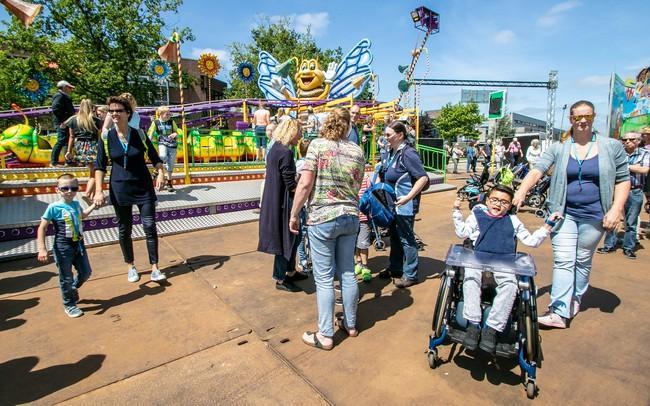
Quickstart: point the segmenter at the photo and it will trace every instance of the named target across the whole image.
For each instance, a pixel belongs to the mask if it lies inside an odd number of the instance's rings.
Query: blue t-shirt
[[[598,155],[584,161],[582,167],[581,182],[579,179],[578,173],[579,165],[572,155],[569,159],[567,167],[567,184],[566,207],[565,212],[575,218],[586,220],[602,220],[604,216],[602,205],[600,200],[599,179]]]
[[[397,198],[407,195],[411,190],[416,181],[420,178],[427,175],[417,151],[404,142],[395,152],[382,155],[382,181],[392,186],[395,190]],[[398,215],[414,215],[418,213],[420,200],[419,194],[413,199],[405,205],[397,207],[396,211]]]
[[[57,201],[49,205],[41,218],[52,222],[55,233],[55,243],[68,243],[72,241],[78,241],[82,239],[83,229],[81,218],[82,214],[82,210],[78,201],[73,201],[69,204],[62,201]]]

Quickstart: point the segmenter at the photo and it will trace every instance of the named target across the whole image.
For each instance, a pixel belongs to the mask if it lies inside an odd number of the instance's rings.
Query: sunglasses
[[[594,115],[592,114],[588,114],[586,115],[575,115],[571,116],[575,122],[578,122],[584,119],[589,123],[593,122],[594,120]]]
[[[79,186],[62,186],[57,188],[63,192],[76,192],[79,190]]]
[[[502,206],[507,206],[511,205],[511,201],[490,197],[488,200],[491,204],[498,204]]]
[[[120,113],[120,114],[125,112],[127,110],[123,109],[109,109],[108,112],[112,114],[116,113]]]
[[[637,138],[622,138],[621,140],[622,142],[633,141],[637,140]]]

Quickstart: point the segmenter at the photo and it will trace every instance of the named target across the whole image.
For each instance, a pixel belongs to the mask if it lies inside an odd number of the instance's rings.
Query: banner
[[[612,75],[610,91],[610,108],[608,120],[608,134],[610,137],[617,138],[621,135],[631,131],[636,131],[645,126],[650,126],[650,67],[641,70],[635,79],[627,79],[625,81],[616,74]]]

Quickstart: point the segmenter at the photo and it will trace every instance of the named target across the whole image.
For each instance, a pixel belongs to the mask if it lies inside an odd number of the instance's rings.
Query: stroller
[[[448,251],[446,259],[446,268],[443,274],[433,315],[432,332],[429,338],[427,357],[430,368],[435,369],[442,363],[439,353],[439,346],[454,343],[450,357],[451,360],[456,345],[463,343],[468,322],[463,316],[463,279],[465,267],[483,269],[481,304],[485,320],[491,308],[491,301],[495,296],[495,284],[489,280],[492,272],[496,271],[515,274],[518,282],[518,291],[506,329],[497,335],[496,357],[517,358],[522,372],[522,376],[528,398],[533,399],[538,391],[536,380],[536,369],[541,366],[543,358],[537,320],[536,291],[534,280],[536,269],[532,256],[522,253],[511,255],[500,255],[478,252],[461,245],[452,245]]]
[[[490,179],[489,171],[490,163],[486,162],[480,177],[474,175],[470,175],[470,179],[466,181],[466,185],[465,185],[457,191],[457,195],[460,199],[469,201],[470,208],[477,204],[481,199],[486,190],[486,186]]]
[[[536,209],[541,209],[544,205],[547,196],[547,192],[550,185],[550,176],[545,175],[529,190],[523,204]]]

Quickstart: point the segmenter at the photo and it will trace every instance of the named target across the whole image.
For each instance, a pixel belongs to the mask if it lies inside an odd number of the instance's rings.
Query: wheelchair
[[[432,333],[429,338],[427,357],[430,368],[435,369],[443,362],[437,352],[440,346],[455,343],[462,345],[468,323],[463,317],[463,279],[465,267],[483,270],[481,306],[483,310],[483,320],[486,320],[491,307],[491,302],[496,294],[494,280],[490,281],[493,272],[502,272],[516,274],[518,290],[508,323],[504,331],[497,335],[496,357],[517,358],[528,398],[533,399],[537,395],[536,370],[541,367],[543,358],[537,320],[536,291],[534,280],[536,269],[532,256],[522,253],[511,255],[498,255],[475,251],[463,245],[452,245],[447,253],[445,270],[443,274],[432,320]]]

